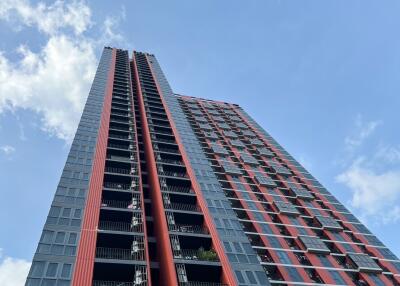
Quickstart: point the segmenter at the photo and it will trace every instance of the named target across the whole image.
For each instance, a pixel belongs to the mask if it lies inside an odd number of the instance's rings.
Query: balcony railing
[[[165,152],[170,153],[179,154],[179,150],[178,149],[166,148],[159,148],[160,153],[161,152]]]
[[[127,150],[131,148],[128,146],[130,145],[124,145],[112,143],[108,143],[108,147],[113,148],[122,149]],[[130,149],[132,150],[134,150],[134,146]]]
[[[178,224],[174,225],[169,225],[170,231],[185,233],[205,234],[209,234],[208,229],[200,225],[195,225],[181,224]]]
[[[108,154],[107,157],[107,159],[120,161],[129,162],[132,160],[136,159],[135,158],[134,156],[132,157],[122,156],[112,155]]]
[[[219,261],[218,257],[215,251],[211,250],[197,249],[199,250],[189,249],[182,249],[178,251],[174,251],[174,258],[177,259],[191,260],[206,261],[216,262]]]
[[[192,204],[174,203],[170,203],[170,204],[165,206],[166,209],[180,210],[184,211],[199,212],[200,212],[200,208],[196,205]]]
[[[183,162],[179,160],[168,159],[164,159],[165,158],[157,160],[162,163],[164,163],[178,165],[182,166],[183,164]]]
[[[133,173],[132,174],[131,169],[118,168],[114,167],[105,167],[105,172],[112,173],[122,174],[127,175],[134,175],[135,172]]]
[[[136,284],[135,282],[131,282],[115,281],[104,281],[94,280],[92,284],[92,286],[131,286],[148,285],[146,284]]]
[[[194,193],[194,192],[191,188],[182,186],[169,186],[167,187],[162,189],[162,191],[169,192],[188,193]]]
[[[117,231],[126,232],[143,232],[142,224],[139,224],[133,227],[131,223],[124,222],[108,221],[99,221],[99,224],[98,229],[101,230]]]
[[[103,186],[106,188],[122,190],[127,190],[131,189],[131,185],[129,184],[116,183],[110,182],[104,182]]]
[[[163,174],[163,175],[168,176],[182,178],[188,178],[188,175],[185,173],[176,172],[170,171],[165,171],[164,169]]]
[[[134,202],[130,201],[125,201],[111,200],[107,200],[103,199],[101,205],[103,207],[119,208],[124,209],[138,210],[140,209],[140,205],[139,201]]]
[[[179,286],[228,286],[227,284],[223,284],[215,282],[207,282],[193,281],[189,281],[187,282],[179,282]],[[113,284],[112,286],[114,286]]]
[[[141,250],[133,251],[129,249],[110,248],[98,247],[96,249],[96,258],[108,259],[127,260],[144,260],[144,250]]]

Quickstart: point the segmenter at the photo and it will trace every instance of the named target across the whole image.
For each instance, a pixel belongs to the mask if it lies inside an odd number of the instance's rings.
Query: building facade
[[[190,286],[259,285],[400,285],[400,260],[291,156],[238,105],[179,95],[173,93],[155,57],[149,53],[133,52],[131,59],[127,51],[105,47],[92,86],[39,242],[26,283],[30,286],[52,285],[97,286],[172,285]]]

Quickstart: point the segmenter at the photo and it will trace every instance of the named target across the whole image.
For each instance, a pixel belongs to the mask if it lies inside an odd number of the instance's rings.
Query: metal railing
[[[179,160],[167,159],[162,158],[162,159],[157,160],[162,163],[165,163],[178,165],[182,166],[183,164],[183,162]]]
[[[162,191],[171,192],[188,193],[194,193],[194,192],[191,188],[182,186],[169,186],[165,188],[164,187]]]
[[[108,207],[125,209],[138,210],[140,209],[140,203],[138,200],[135,205],[134,203],[133,205],[132,201],[125,201],[111,200],[107,200],[103,199],[101,205],[103,207]]]
[[[198,225],[179,224],[175,224],[177,225],[169,225],[170,231],[185,233],[206,234],[209,234],[208,230],[204,226]]]
[[[125,145],[112,143],[108,143],[108,144],[107,148],[108,147],[114,148],[127,150],[129,149],[129,145]],[[135,148],[131,149],[134,150],[134,149]]]
[[[107,188],[123,190],[128,190],[130,189],[130,185],[128,184],[117,183],[109,182],[104,182],[103,187]]]
[[[208,261],[215,262],[219,261],[218,257],[214,251],[210,250],[209,251],[190,249],[182,249],[178,251],[174,251],[174,258],[178,259],[191,260]]]
[[[107,157],[107,159],[114,160],[129,162],[132,161],[130,160],[135,160],[135,156],[134,155],[132,159],[130,158],[132,157],[122,156],[112,155],[108,154]]]
[[[168,176],[182,178],[186,178],[189,176],[185,173],[176,172],[172,171],[164,170],[163,173],[163,175]]]
[[[144,250],[133,251],[129,249],[112,248],[98,247],[96,249],[96,258],[108,259],[127,260],[144,260]]]
[[[143,232],[143,229],[142,224],[139,224],[133,227],[131,223],[124,222],[108,221],[104,221],[100,220],[99,222],[98,229],[101,230],[119,231],[124,232]]]
[[[114,281],[104,281],[94,280],[92,284],[92,286],[136,286],[140,285],[133,282]],[[146,285],[148,284],[144,284],[142,285]]]
[[[187,282],[179,282],[179,286],[229,286],[226,284],[219,283],[217,282],[209,282],[193,281],[189,281]],[[114,286],[113,284],[112,286]]]
[[[179,154],[179,150],[178,149],[174,149],[170,148],[159,147],[159,151],[162,152],[166,152],[170,153]]]
[[[128,175],[131,174],[131,170],[129,169],[120,168],[112,167],[105,167],[105,172],[112,173],[124,174]]]

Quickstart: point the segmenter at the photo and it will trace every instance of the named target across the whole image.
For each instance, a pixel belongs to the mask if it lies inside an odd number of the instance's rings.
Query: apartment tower
[[[239,106],[234,104],[174,94],[169,85],[154,55],[135,51],[130,59],[128,51],[106,47],[103,51],[95,77],[36,251],[26,284],[30,286],[48,285],[101,286],[165,285],[169,286],[276,285],[400,285],[400,262],[396,256],[290,155]]]

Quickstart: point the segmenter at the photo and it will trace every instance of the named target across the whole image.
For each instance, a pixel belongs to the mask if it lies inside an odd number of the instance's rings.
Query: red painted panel
[[[138,166],[139,182],[139,188],[141,195],[141,205],[143,221],[143,228],[145,245],[145,256],[147,267],[147,286],[151,286],[150,260],[149,254],[148,243],[147,228],[146,219],[144,198],[142,178],[141,175],[142,175],[139,152],[137,128],[136,120],[135,118],[133,119],[134,125],[136,146],[136,155],[138,159],[138,163],[137,168]],[[131,72],[131,67],[129,67],[129,81],[131,92],[130,96],[132,101],[131,107],[133,111],[135,110],[134,99],[133,101],[132,84],[132,80],[133,80]],[[136,75],[135,74],[134,79],[136,79]]]
[[[145,153],[147,164],[147,169],[149,176],[149,183],[152,200],[152,205],[154,220],[154,229],[160,251],[159,259],[160,265],[160,281],[163,281],[163,285],[170,286],[178,285],[176,273],[171,246],[168,227],[162,197],[159,181],[155,157],[149,130],[142,92],[139,80],[137,67],[136,63],[135,54],[133,54],[132,61],[134,68],[135,77],[138,88],[138,100],[141,119],[142,123],[143,141],[145,149]]]
[[[106,90],[98,135],[93,162],[92,173],[90,180],[85,209],[82,225],[81,236],[79,243],[72,283],[73,286],[88,286],[92,285],[93,272],[96,247],[97,230],[100,211],[102,189],[103,187],[104,172],[108,134],[110,115],[115,66],[116,56],[116,50],[112,49],[112,58],[110,68],[108,72],[108,77]]]
[[[200,207],[204,216],[206,224],[208,227],[210,234],[212,238],[213,245],[220,259],[222,265],[223,271],[223,282],[229,285],[237,285],[235,277],[227,257],[221,241],[220,242],[219,236],[211,216],[208,210],[208,208],[199,186],[187,155],[175,125],[171,114],[166,103],[151,64],[146,54],[147,62],[150,68],[151,72],[156,84],[162,102],[175,137],[177,143],[185,165],[194,190]]]

